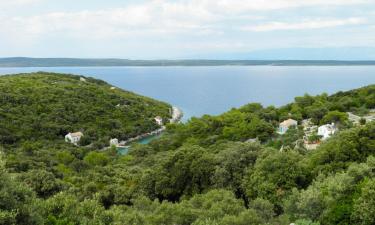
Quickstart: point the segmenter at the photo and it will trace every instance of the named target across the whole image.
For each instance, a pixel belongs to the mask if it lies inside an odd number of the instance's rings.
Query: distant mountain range
[[[182,60],[140,60],[118,59],[94,59],[72,58],[36,58],[14,57],[12,58],[0,58],[0,67],[92,67],[127,66],[220,66],[233,65],[231,66],[239,65],[248,66],[261,65],[284,66],[309,66],[313,65],[320,66],[331,66],[350,65],[354,66],[359,65],[375,65],[375,61],[369,60],[354,61],[342,60],[224,60],[210,60],[204,59]]]

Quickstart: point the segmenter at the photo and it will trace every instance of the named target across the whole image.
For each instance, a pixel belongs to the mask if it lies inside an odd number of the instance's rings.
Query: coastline
[[[141,134],[135,137],[127,139],[128,140],[120,141],[119,144],[115,147],[122,148],[131,147],[127,144],[129,144],[135,141],[139,141],[146,138],[162,134],[166,129],[166,126],[163,125],[158,129],[147,133]],[[181,120],[183,116],[183,114],[182,110],[175,106],[172,106],[171,111],[171,117],[169,120],[170,123],[179,123]]]

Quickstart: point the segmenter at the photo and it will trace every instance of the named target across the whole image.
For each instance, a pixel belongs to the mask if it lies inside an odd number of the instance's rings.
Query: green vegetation
[[[63,75],[48,73],[35,73],[0,77],[0,122],[0,144],[13,144],[28,140],[63,140],[65,135],[69,132],[83,131],[84,137],[81,141],[82,145],[92,144],[97,148],[108,145],[109,139],[115,137],[121,140],[125,140],[131,137],[157,129],[157,125],[153,119],[157,115],[161,116],[166,120],[169,116],[170,105],[118,89],[114,89],[108,84],[99,80],[70,75]]]
[[[344,112],[349,111],[364,115],[375,106],[375,85],[347,92],[341,92],[331,96],[325,95],[296,97],[295,102],[279,108],[267,107],[252,103],[218,116],[205,116],[201,118],[193,118],[185,124],[168,124],[166,134],[146,145],[134,144],[127,155],[117,155],[115,149],[100,151],[94,146],[76,146],[62,142],[63,136],[52,129],[39,129],[48,126],[42,121],[39,127],[34,127],[33,122],[40,118],[37,110],[43,110],[46,124],[53,123],[73,129],[92,129],[98,132],[90,140],[93,144],[116,131],[125,128],[133,133],[137,124],[145,130],[154,128],[147,122],[157,113],[167,118],[169,106],[119,90],[114,91],[119,95],[129,95],[125,99],[134,104],[134,116],[139,121],[129,121],[117,127],[105,126],[107,109],[111,109],[110,116],[118,102],[114,101],[107,105],[100,101],[103,111],[92,110],[98,103],[82,90],[73,94],[70,85],[91,86],[99,93],[92,93],[105,98],[103,93],[112,93],[109,85],[87,78],[87,82],[80,82],[79,77],[50,74],[36,74],[0,78],[0,89],[4,96],[19,96],[11,103],[4,101],[0,107],[2,150],[0,161],[0,224],[37,224],[60,225],[90,224],[116,224],[241,225],[289,224],[293,222],[298,225],[365,224],[374,224],[375,202],[375,122],[353,126]],[[279,122],[290,117],[300,121],[311,117],[315,124],[335,122],[340,124],[340,132],[321,144],[316,150],[308,151],[299,142],[303,134],[301,127],[291,128],[282,137],[275,132]],[[86,96],[77,107],[81,109],[90,108],[84,116],[75,118],[73,123],[55,116],[54,107],[57,103],[35,95],[43,85],[49,86],[48,93],[60,90],[60,96]],[[44,84],[51,79],[68,81],[69,85],[61,88]],[[136,110],[146,101],[149,105],[149,112]],[[17,125],[7,126],[10,118],[14,119]],[[36,100],[31,104],[25,104],[31,96]],[[31,90],[21,91],[24,86],[30,86]],[[21,86],[23,78],[28,85]],[[65,100],[58,101],[65,106]],[[27,79],[35,79],[34,84]],[[134,103],[133,98],[141,100]],[[126,118],[115,118],[120,121]]]

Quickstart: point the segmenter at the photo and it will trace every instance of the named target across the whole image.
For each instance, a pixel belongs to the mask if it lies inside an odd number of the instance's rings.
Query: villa
[[[298,124],[297,120],[289,119],[284,121],[279,124],[278,133],[282,135],[285,134],[288,129],[293,126],[297,126]]]
[[[318,128],[318,135],[321,136],[322,136],[322,140],[325,140],[330,137],[335,133],[337,132],[337,129],[334,123],[330,124],[326,124],[319,127]]]
[[[73,144],[78,145],[78,143],[83,136],[83,133],[81,132],[77,132],[73,133],[68,133],[65,137],[65,141],[68,142],[72,143]]]
[[[158,125],[162,126],[163,124],[163,119],[159,116],[158,116],[154,118],[155,121]]]
[[[116,138],[112,138],[114,139],[110,139],[110,146],[118,146],[119,144],[119,140]]]

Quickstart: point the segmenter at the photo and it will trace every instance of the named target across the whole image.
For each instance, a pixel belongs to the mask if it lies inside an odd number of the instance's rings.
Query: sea
[[[192,117],[199,117],[205,114],[218,115],[227,111],[234,107],[239,107],[248,103],[256,102],[266,106],[280,106],[292,102],[296,96],[301,96],[305,94],[315,95],[323,93],[332,94],[336,92],[358,88],[375,83],[375,66],[206,66],[181,66],[179,67],[34,67],[12,68],[0,68],[0,75],[45,71],[81,75],[101,79],[117,87],[169,103],[180,108],[184,114],[183,121],[187,121]]]

